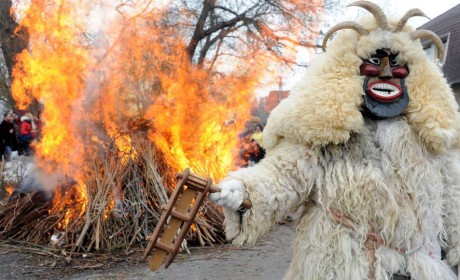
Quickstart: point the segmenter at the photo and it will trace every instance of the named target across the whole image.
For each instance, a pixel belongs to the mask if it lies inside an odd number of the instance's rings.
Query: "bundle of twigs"
[[[42,218],[48,216],[49,209],[51,208],[51,202],[47,196],[47,195],[42,192],[36,192],[28,194],[24,194],[15,192],[1,208],[0,213],[0,237],[3,239],[13,239],[24,240],[32,242],[42,242],[45,240],[35,233],[38,231],[48,233],[56,219],[50,217],[50,225],[44,225],[40,223]]]
[[[142,139],[147,137],[133,137],[132,150],[122,153],[110,144],[110,148],[98,149],[98,156],[92,154],[85,171],[84,185],[86,197],[84,201],[76,199],[76,185],[60,186],[52,199],[47,199],[39,193],[25,194],[10,197],[8,202],[0,208],[0,238],[4,239],[9,238],[43,244],[48,243],[72,253],[99,251],[110,251],[122,249],[128,252],[137,246],[144,246],[148,235],[152,233],[162,213],[161,206],[167,203],[170,191],[175,184],[175,172],[171,171],[153,144]],[[223,217],[221,209],[208,202],[197,218],[195,230],[190,233],[187,240],[203,245],[223,241]],[[61,201],[61,205],[56,207],[56,201]]]

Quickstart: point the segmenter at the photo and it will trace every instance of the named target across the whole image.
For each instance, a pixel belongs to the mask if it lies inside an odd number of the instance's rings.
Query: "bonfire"
[[[248,119],[255,82],[230,75],[216,80],[204,70],[195,68],[187,61],[183,41],[169,39],[156,23],[160,13],[156,10],[139,17],[133,16],[137,11],[116,11],[130,17],[131,21],[123,21],[124,17],[118,17],[111,25],[104,22],[104,29],[97,29],[98,36],[95,40],[86,26],[87,16],[80,8],[86,6],[95,11],[90,1],[70,1],[54,4],[48,1],[32,1],[23,16],[20,27],[28,30],[30,47],[17,57],[12,88],[14,97],[20,108],[27,109],[34,101],[43,104],[41,136],[34,145],[34,166],[17,185],[13,193],[3,201],[0,210],[0,238],[26,241],[63,249],[71,253],[121,249],[128,251],[137,246],[145,246],[148,236],[152,233],[170,193],[176,182],[175,175],[189,166],[194,173],[217,181],[236,166],[238,133],[243,130],[244,119]],[[202,245],[223,241],[223,221],[222,208],[206,201],[187,240]],[[248,76],[257,79],[258,75],[247,69]]]
[[[217,182],[230,171],[238,168],[238,136],[244,129],[245,121],[251,118],[250,109],[254,102],[254,93],[268,68],[268,54],[279,54],[273,50],[251,49],[250,61],[220,65],[214,60],[210,65],[226,69],[219,74],[193,64],[187,52],[187,45],[181,30],[163,24],[164,19],[160,1],[126,1],[116,6],[110,1],[65,1],[38,0],[34,1],[15,1],[20,21],[19,30],[27,30],[29,47],[16,57],[11,88],[18,108],[27,110],[37,103],[42,104],[43,110],[40,115],[43,126],[39,137],[33,145],[34,154],[32,167],[20,180],[8,183],[11,194],[0,202],[0,238],[4,240],[18,240],[60,249],[67,255],[121,250],[128,252],[134,248],[144,247],[162,212],[161,207],[167,200],[176,183],[176,174],[189,167],[193,173]],[[206,200],[187,238],[188,242],[204,245],[224,241],[222,208]],[[270,37],[269,28],[256,24],[259,31]],[[276,37],[279,41],[287,37]]]
[[[132,250],[133,246],[142,245],[155,226],[161,214],[161,205],[166,204],[169,197],[167,183],[173,184],[173,173],[162,159],[160,154],[149,141],[137,140],[132,151],[133,155],[126,158],[120,156],[118,151],[112,151],[107,148],[99,147],[99,154],[87,158],[88,164],[83,181],[79,182],[63,175],[50,174],[38,167],[31,169],[27,175],[16,187],[9,197],[4,200],[0,209],[1,238],[26,241],[39,244],[47,244],[55,248],[65,249],[69,252],[111,251],[117,249]],[[196,241],[202,245],[222,241],[222,215],[220,209],[208,203],[203,209],[189,238],[190,241]],[[57,185],[51,190],[40,184]]]

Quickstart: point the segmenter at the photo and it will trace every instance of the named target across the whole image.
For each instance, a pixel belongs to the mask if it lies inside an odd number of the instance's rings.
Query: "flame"
[[[259,81],[266,75],[265,69],[271,59],[261,50],[252,50],[252,58],[246,64],[230,63],[226,66],[226,75],[216,76],[202,68],[191,64],[185,52],[186,38],[181,38],[179,32],[161,26],[162,8],[166,7],[169,1],[131,1],[127,4],[115,6],[109,1],[91,1],[37,0],[31,2],[27,9],[22,8],[23,18],[19,27],[28,30],[30,46],[17,57],[12,86],[13,97],[21,108],[26,108],[37,99],[45,106],[41,115],[43,123],[42,135],[35,147],[37,164],[49,173],[58,172],[78,182],[55,193],[52,212],[65,212],[60,228],[65,228],[71,220],[84,215],[90,194],[96,187],[88,183],[89,172],[94,176],[100,175],[90,165],[92,160],[100,154],[98,149],[115,146],[123,163],[136,155],[136,149],[133,145],[131,136],[139,131],[147,132],[147,136],[164,154],[168,162],[177,172],[189,167],[199,174],[212,177],[217,180],[236,167],[235,159],[238,153],[238,133],[243,131],[245,121],[250,118],[250,110]],[[104,215],[107,219],[115,203],[113,199],[105,208]]]
[[[10,195],[12,194],[15,189],[15,187],[10,185],[6,185],[4,188],[7,194]]]
[[[151,139],[160,147],[176,170],[181,170],[191,166],[195,172],[210,176],[215,179],[220,179],[230,170],[234,168],[234,161],[238,138],[236,136],[237,132],[242,131],[244,127],[244,123],[249,117],[249,108],[253,99],[251,88],[255,86],[250,82],[243,84],[235,79],[227,79],[221,82],[230,93],[223,104],[218,103],[222,97],[219,92],[213,93],[217,95],[212,97],[211,89],[200,87],[198,83],[209,78],[201,73],[192,73],[178,70],[173,79],[162,81],[166,94],[164,98],[149,108],[147,114],[148,118],[154,117],[156,131],[151,135]]]
[[[64,230],[72,219],[82,216],[85,212],[88,201],[87,198],[87,193],[81,182],[76,184],[72,187],[64,188],[66,189],[58,188],[56,190],[53,199],[53,206],[51,210],[50,208],[50,213],[63,213],[63,218],[58,224],[57,230]]]
[[[191,227],[192,231],[196,232],[197,228],[196,224],[194,222],[192,225],[191,223],[190,229]]]
[[[54,199],[53,212],[65,211],[64,219],[59,226],[64,229],[70,220],[83,214],[86,206],[86,193],[81,166],[84,165],[82,154],[84,150],[83,143],[79,137],[82,133],[75,124],[82,121],[82,115],[78,114],[78,102],[82,96],[82,91],[85,87],[85,73],[89,68],[91,61],[88,50],[79,43],[84,25],[80,15],[81,10],[76,8],[76,3],[65,1],[46,1],[40,0],[31,2],[21,22],[20,28],[28,29],[30,43],[29,50],[24,50],[17,58],[17,62],[13,74],[15,78],[12,84],[13,95],[20,109],[26,109],[34,100],[38,100],[44,104],[44,109],[41,115],[44,124],[42,128],[41,137],[34,147],[37,155],[36,159],[39,166],[50,174],[60,173],[73,178],[80,182],[71,189],[57,190]]]
[[[71,124],[75,122],[71,113],[76,102],[81,95],[81,90],[84,86],[83,76],[88,65],[89,58],[84,46],[78,45],[77,41],[81,34],[77,31],[82,29],[82,24],[76,21],[77,15],[72,13],[74,6],[61,1],[51,4],[46,1],[32,1],[21,24],[21,28],[27,28],[30,36],[30,51],[23,51],[17,58],[18,62],[13,73],[15,78],[12,87],[13,96],[20,108],[26,108],[34,99],[39,100],[46,105],[41,117],[45,120],[42,133],[43,137],[36,145],[37,152],[44,160],[40,164],[51,172],[57,162],[64,173],[70,174],[74,172],[74,165],[78,165],[78,157],[74,155],[83,148],[75,135],[78,135],[76,128]]]

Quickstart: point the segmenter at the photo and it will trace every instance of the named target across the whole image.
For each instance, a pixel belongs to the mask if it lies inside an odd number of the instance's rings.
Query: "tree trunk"
[[[199,42],[205,37],[204,34],[204,26],[210,12],[213,8],[215,4],[216,0],[204,0],[203,3],[203,7],[199,18],[193,35],[186,49],[187,54],[190,62],[194,61],[192,60],[194,55]]]

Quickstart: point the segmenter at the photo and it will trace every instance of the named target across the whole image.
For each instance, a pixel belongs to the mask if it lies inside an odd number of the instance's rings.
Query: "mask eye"
[[[380,58],[374,57],[373,58],[369,58],[367,61],[372,64],[376,65],[380,65],[381,62]]]
[[[391,67],[400,66],[396,60],[394,59],[393,59],[389,61],[389,63]]]

